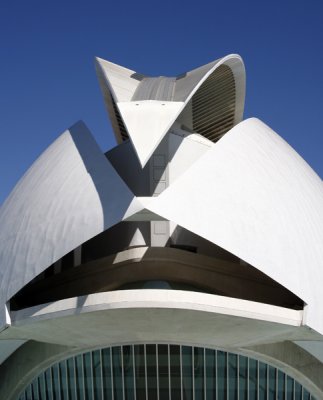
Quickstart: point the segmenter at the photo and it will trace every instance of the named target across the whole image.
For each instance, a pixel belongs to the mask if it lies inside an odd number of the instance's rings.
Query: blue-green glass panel
[[[195,396],[195,400],[203,400],[204,398],[204,350],[205,349],[201,348],[194,347],[194,384]]]
[[[136,345],[135,347],[134,345],[135,355],[135,363],[136,385],[136,395],[137,399],[140,399],[145,400],[146,398],[146,373],[145,356],[145,352],[144,345]]]
[[[45,375],[46,393],[46,400],[51,400],[53,399],[52,392],[52,383],[51,372],[51,368],[50,368],[45,371]]]
[[[32,395],[32,388],[30,384],[27,388],[26,393],[26,400],[33,400]]]
[[[256,360],[250,359],[249,360],[249,397],[248,395],[249,400],[257,400],[257,378],[258,380],[257,374],[257,370],[258,364]]]
[[[31,385],[32,389],[32,396],[33,400],[39,400],[39,394],[38,385],[38,381],[36,378],[32,383]]]
[[[294,400],[302,400],[302,388],[301,384],[295,381],[294,386]]]
[[[147,367],[146,365],[147,371],[147,385],[148,399],[157,399],[157,366],[156,349],[156,345],[146,345],[146,359]]]
[[[261,362],[259,362],[259,380],[258,384],[259,392],[259,400],[266,400],[267,398],[267,365]]]
[[[58,364],[59,366],[59,374],[60,382],[61,396],[61,400],[70,400],[68,399],[67,380],[67,374],[66,361],[63,361]]]
[[[59,373],[58,364],[54,364],[51,369],[52,369],[52,384],[53,396],[53,400],[60,400],[60,386]]]
[[[92,383],[92,372],[91,353],[89,352],[84,354],[83,355],[83,363],[84,383],[85,399],[88,400],[93,400],[92,389],[93,384]]]
[[[169,398],[169,365],[168,350],[168,346],[166,345],[158,345],[157,349],[158,351],[158,368],[159,390],[159,399],[162,400],[168,400]]]
[[[79,355],[75,357],[75,365],[76,381],[76,385],[77,399],[84,399],[84,381],[83,364],[83,360],[82,355]]]
[[[227,353],[226,353],[222,351],[217,351],[217,400],[227,400]]]
[[[134,400],[154,400],[159,397],[159,400],[204,400],[237,400],[239,395],[239,400],[315,400],[306,389],[282,372],[264,363],[229,353],[207,349],[173,345],[150,345],[144,345],[115,347],[86,353],[55,364],[39,375],[20,395],[19,400]],[[159,386],[159,396],[157,392]]]
[[[183,387],[183,396],[185,400],[192,400],[193,398],[193,375],[192,352],[192,348],[187,346],[182,346],[182,373],[183,383],[182,381]]]
[[[303,389],[303,400],[310,400],[310,396],[311,397],[309,392],[304,388]]]
[[[112,349],[113,365],[113,382],[114,396],[114,400],[122,400],[123,398],[123,377],[121,353],[121,347],[113,347]]]
[[[111,354],[110,349],[104,349],[101,351],[102,365],[103,387],[104,396],[104,400],[112,400],[112,380],[111,359]]]
[[[76,400],[76,387],[75,370],[75,366],[74,357],[67,360],[67,368],[68,384],[68,388],[69,400]]]
[[[239,400],[247,400],[248,396],[248,358],[244,356],[239,356]]]
[[[227,372],[227,355],[228,354],[223,351],[217,351],[217,400],[226,400],[227,398],[227,377],[228,379]]]
[[[286,393],[285,400],[294,400],[294,395],[293,397],[294,389],[294,381],[291,377],[287,376],[286,377]]]
[[[238,398],[238,391],[237,366],[237,362],[238,358],[237,355],[232,354],[228,354],[228,386],[229,400],[237,400]]]
[[[277,372],[275,368],[271,366],[268,366],[268,377],[269,375],[268,381],[269,379],[268,386],[268,400],[276,400],[276,372]]]
[[[181,362],[180,347],[178,346],[171,345],[170,348],[170,366],[171,388],[171,399],[174,400],[181,400]]]
[[[45,374],[43,373],[42,372],[38,378],[39,385],[39,389],[40,399],[42,400],[46,400],[46,389],[45,378]]]
[[[134,363],[133,350],[133,346],[123,346],[123,356],[124,376],[125,396],[125,400],[133,400],[135,399],[134,394]]]
[[[102,400],[102,389],[103,391],[102,384],[102,377],[101,379],[102,370],[101,359],[99,350],[96,350],[92,352],[92,361],[93,381],[93,390],[94,400]]]
[[[277,392],[277,400],[285,400],[285,375],[282,371],[278,371],[277,378],[278,379],[277,386],[278,387]]]
[[[216,400],[216,364],[215,351],[210,349],[205,349],[205,363],[206,369],[205,367],[206,378],[205,376],[206,384],[206,389],[205,387],[206,393],[206,400]]]

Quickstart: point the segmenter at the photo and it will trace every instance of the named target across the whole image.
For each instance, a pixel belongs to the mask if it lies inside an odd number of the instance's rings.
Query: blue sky
[[[16,182],[41,152],[67,128],[80,119],[86,123],[103,150],[113,147],[115,143],[99,89],[94,68],[94,57],[98,56],[149,75],[175,75],[199,66],[230,53],[238,53],[244,58],[247,74],[247,88],[245,118],[255,116],[263,120],[292,145],[323,179],[323,130],[322,126],[323,104],[323,0],[219,1],[215,0],[183,1],[85,1],[81,0],[29,1],[2,0],[0,8],[0,49],[1,53],[0,118],[0,204],[4,201]]]

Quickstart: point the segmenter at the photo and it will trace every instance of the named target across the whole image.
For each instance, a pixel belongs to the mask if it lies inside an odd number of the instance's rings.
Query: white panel
[[[171,131],[168,142],[169,142],[170,163],[168,167],[169,175],[169,183],[171,184],[183,174],[204,154],[214,145],[212,142],[200,135],[196,134],[190,134],[186,131],[184,131],[179,128],[174,126]]]
[[[124,122],[127,128],[130,137],[142,166],[144,166],[171,126],[182,108],[184,103],[180,102],[173,102],[157,101],[147,100],[149,101],[144,101],[117,103]]]
[[[123,101],[130,101],[137,87],[140,83],[140,81],[136,79],[130,78],[136,71],[131,70],[110,62],[96,57],[96,62],[106,80],[111,91],[114,97],[116,102]]]
[[[304,336],[304,330],[300,329],[303,312],[255,302],[227,297],[196,292],[176,290],[146,289],[142,290],[123,290],[97,293],[66,299],[13,312],[13,328],[8,328],[7,337],[24,335],[35,340],[74,346],[81,345],[93,346],[104,343],[128,342],[148,340],[154,342],[176,340],[183,343],[195,342],[220,346],[242,346],[257,342],[263,343],[273,341],[278,337],[282,340],[289,337],[294,333],[296,337]]]
[[[146,246],[146,242],[142,233],[140,229],[138,228],[136,228],[136,229],[131,240],[129,244],[129,248],[134,247]]]
[[[123,221],[164,221],[166,220],[162,217],[150,211],[147,206],[152,200],[153,202],[154,197],[137,197],[136,200],[136,206],[130,208],[123,219]]]
[[[133,212],[137,205],[133,195],[101,151],[83,123],[78,123],[63,134],[38,158],[18,183],[0,210],[0,329],[4,322],[4,303],[26,284],[58,259],[87,240],[120,221],[128,210]]]
[[[231,130],[203,156],[183,175],[151,203],[146,208],[184,227],[229,251],[257,268],[293,292],[308,304],[304,323],[323,334],[322,302],[323,256],[323,182],[291,147],[268,127],[257,119],[250,119],[241,123]]]

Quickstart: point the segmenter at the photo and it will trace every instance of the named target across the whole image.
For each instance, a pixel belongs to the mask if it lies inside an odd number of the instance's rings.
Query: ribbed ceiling
[[[211,141],[215,142],[234,126],[236,95],[236,89],[234,76],[230,67],[226,65],[220,65],[206,80],[192,97],[192,111],[193,131],[202,135]],[[148,100],[158,100],[171,101],[174,94],[175,86],[175,78],[157,77],[159,78],[144,78],[138,87],[131,101]],[[111,100],[118,128],[123,142],[130,138],[121,116],[118,108],[112,96]]]
[[[223,136],[226,132],[232,128],[234,124],[236,92],[234,76],[230,68],[225,65],[221,65],[212,73],[196,92],[192,98],[193,130],[214,142]]]
[[[175,78],[159,77],[154,78],[144,78],[139,85],[136,90],[132,98],[132,101],[149,100],[168,101],[172,101],[175,88]]]

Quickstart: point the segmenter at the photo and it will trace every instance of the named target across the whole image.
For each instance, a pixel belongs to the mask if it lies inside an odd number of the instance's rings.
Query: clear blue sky
[[[256,116],[269,125],[295,148],[319,175],[323,178],[323,131],[322,127],[323,105],[323,0],[214,1],[173,1],[87,1],[79,0],[33,1],[2,0],[0,8],[0,49],[1,53],[0,118],[0,205],[9,193],[19,178],[44,149],[67,128],[81,118],[88,125],[102,149],[106,150],[115,144],[94,71],[94,56],[98,56],[149,75],[174,75],[194,68],[230,53],[239,53],[244,59],[247,72],[247,89],[245,117]]]

